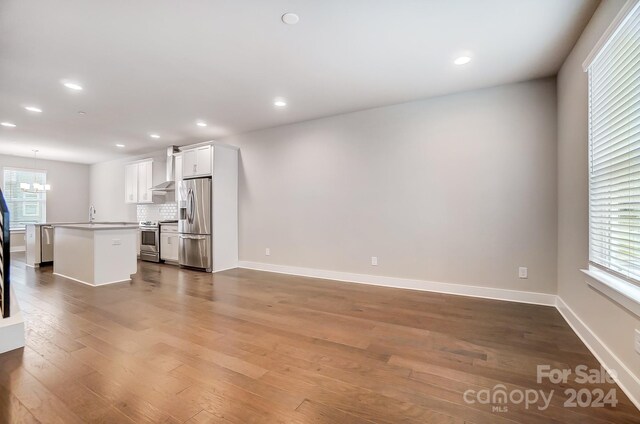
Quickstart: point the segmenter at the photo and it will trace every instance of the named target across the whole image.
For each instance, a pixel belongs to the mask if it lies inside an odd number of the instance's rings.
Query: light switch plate
[[[113,239],[112,241],[112,245],[121,245],[121,240],[119,239]]]
[[[377,266],[378,264],[378,258],[374,256],[375,257],[371,257],[371,265],[373,266]]]
[[[270,256],[270,248],[266,248],[265,250],[265,254],[266,256]]]

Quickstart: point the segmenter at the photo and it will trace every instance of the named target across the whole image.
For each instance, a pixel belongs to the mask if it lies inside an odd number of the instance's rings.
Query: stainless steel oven
[[[153,262],[160,262],[160,245],[159,228],[158,223],[146,221],[140,223],[140,230],[141,234],[140,239],[140,259],[143,260]]]

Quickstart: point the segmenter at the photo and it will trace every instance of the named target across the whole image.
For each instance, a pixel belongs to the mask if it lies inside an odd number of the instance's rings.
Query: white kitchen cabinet
[[[196,169],[197,163],[197,154],[195,149],[191,150],[183,151],[182,174],[182,178],[187,178],[195,176]]]
[[[196,149],[196,156],[197,160],[196,167],[196,175],[211,175],[212,171],[212,146],[208,145],[209,146],[203,146]]]
[[[198,147],[184,151],[182,155],[182,178],[188,178],[200,176],[210,176],[212,172],[212,146],[208,145]]]
[[[125,166],[125,203],[137,203],[137,185],[138,165],[134,163]]]
[[[153,160],[145,160],[125,165],[125,203],[153,203],[153,193],[151,189],[153,185],[153,175],[152,170]]]
[[[179,236],[177,225],[176,226],[162,225],[160,235],[160,259],[165,261],[178,262],[179,258],[178,250]]]
[[[152,161],[144,161],[138,163],[138,180],[137,191],[138,203],[152,203],[152,196],[153,194],[151,190],[153,186]]]

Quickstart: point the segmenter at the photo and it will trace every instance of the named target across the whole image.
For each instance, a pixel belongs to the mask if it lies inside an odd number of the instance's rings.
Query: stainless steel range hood
[[[166,171],[166,181],[152,187],[151,190],[157,194],[162,194],[171,191],[175,191],[175,159],[174,154],[180,151],[177,146],[171,146],[167,148]]]

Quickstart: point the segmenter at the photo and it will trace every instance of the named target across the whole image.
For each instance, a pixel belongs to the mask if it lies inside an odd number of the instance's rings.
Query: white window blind
[[[10,229],[15,230],[24,229],[26,224],[35,223],[41,223],[46,221],[46,192],[32,193],[23,191],[20,187],[21,183],[33,184],[34,182],[42,185],[46,185],[46,171],[40,170],[17,169],[11,168],[4,168],[3,173],[3,190],[6,202],[10,212]]]
[[[589,91],[589,221],[590,262],[595,265],[636,281],[640,281],[640,1],[621,23],[588,67]]]

